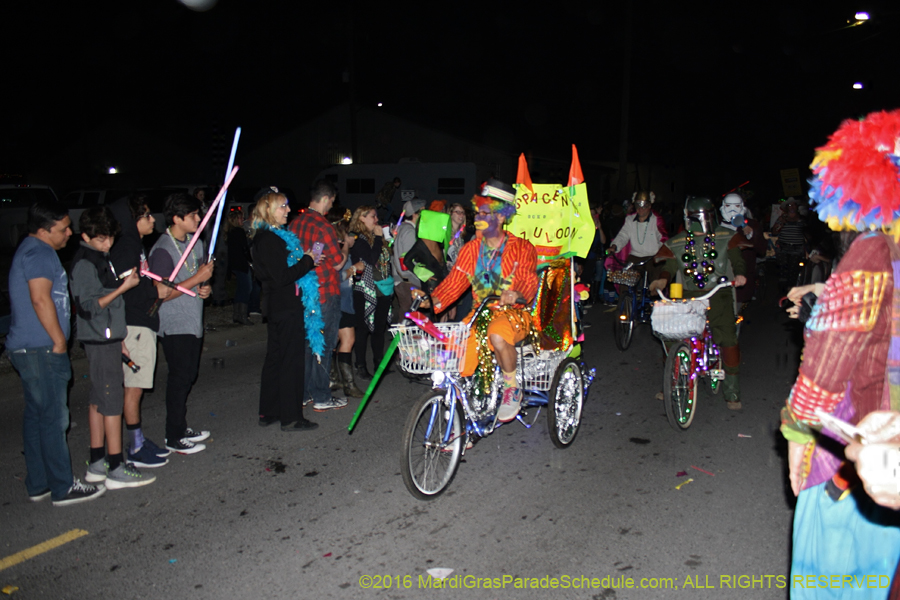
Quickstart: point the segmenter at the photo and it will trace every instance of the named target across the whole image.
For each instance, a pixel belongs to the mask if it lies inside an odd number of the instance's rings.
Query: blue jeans
[[[340,295],[325,299],[325,303],[321,304],[322,316],[324,324],[323,334],[324,338],[324,348],[320,363],[306,341],[305,370],[305,383],[307,390],[306,396],[310,398],[315,402],[324,402],[331,399],[330,382],[329,377],[332,352],[337,342],[339,324],[340,320]]]
[[[260,306],[260,286],[253,276],[252,271],[242,272],[232,271],[236,279],[236,290],[234,300],[235,303],[248,304],[250,312],[259,312]]]
[[[24,450],[27,472],[25,484],[28,494],[32,496],[41,494],[50,489],[52,500],[61,500],[67,496],[73,481],[70,455],[65,435],[69,424],[69,413],[67,405],[67,389],[71,374],[71,366],[68,354],[53,354],[50,347],[9,352],[10,361],[21,377],[24,395],[23,434]]]

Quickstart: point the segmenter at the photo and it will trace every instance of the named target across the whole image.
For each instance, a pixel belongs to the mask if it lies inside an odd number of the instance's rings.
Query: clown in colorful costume
[[[889,380],[900,356],[900,339],[890,337],[900,315],[892,309],[900,266],[900,250],[890,234],[868,233],[856,239],[824,287],[806,323],[804,355],[799,374],[782,413],[782,433],[787,438],[791,488],[798,497],[794,516],[792,574],[837,573],[847,576],[892,576],[900,558],[900,513],[876,505],[858,483],[852,464],[843,463],[843,447],[823,430],[814,411],[818,409],[854,424],[873,411],[899,408],[891,405]],[[846,121],[815,154],[810,194],[820,218],[834,229],[865,230],[875,225],[896,232],[900,200],[896,148],[900,133],[900,110],[889,113],[874,113],[860,121]],[[792,598],[821,598],[870,597],[874,589],[854,588],[820,589],[814,590],[793,589]],[[797,302],[809,286],[792,290],[789,297]],[[887,590],[881,589],[877,597],[887,597]]]
[[[515,193],[510,185],[491,179],[474,199],[478,212],[475,219],[476,229],[482,232],[482,236],[469,242],[461,249],[453,270],[431,295],[436,312],[450,305],[471,285],[476,307],[486,296],[499,295],[499,306],[492,312],[485,339],[480,340],[476,329],[469,338],[466,362],[460,374],[467,376],[474,373],[479,356],[478,347],[486,345],[495,355],[504,377],[505,388],[497,418],[502,422],[512,421],[518,415],[522,396],[516,384],[516,359],[515,344],[525,339],[531,331],[531,315],[522,304],[530,304],[537,293],[538,279],[536,271],[537,255],[534,246],[528,241],[503,230],[503,226],[515,211]]]

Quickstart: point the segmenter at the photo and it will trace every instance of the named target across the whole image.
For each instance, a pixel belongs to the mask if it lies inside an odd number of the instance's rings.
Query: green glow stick
[[[398,345],[400,335],[392,337],[393,338],[385,353],[384,357],[378,367],[363,397],[361,402],[348,427],[348,432],[352,433],[355,425],[379,381]]]

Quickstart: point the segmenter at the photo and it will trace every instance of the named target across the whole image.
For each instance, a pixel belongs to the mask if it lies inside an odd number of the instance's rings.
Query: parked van
[[[328,179],[338,188],[338,199],[343,207],[354,209],[362,205],[375,205],[376,196],[385,184],[397,178],[401,179],[401,186],[394,194],[392,204],[395,213],[399,213],[404,201],[417,197],[428,202],[439,199],[455,202],[468,202],[475,193],[478,183],[475,163],[423,163],[413,159],[404,159],[395,164],[364,164],[334,165],[320,172],[316,179]]]

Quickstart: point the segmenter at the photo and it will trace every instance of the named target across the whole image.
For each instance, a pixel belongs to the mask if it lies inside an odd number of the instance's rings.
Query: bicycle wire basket
[[[654,335],[664,340],[675,341],[702,335],[705,329],[709,299],[689,299],[685,300],[654,301],[651,317],[651,324]]]
[[[633,270],[616,270],[618,271],[610,270],[607,275],[607,279],[613,283],[630,287],[634,287],[639,281],[641,277],[641,272]]]
[[[400,355],[400,365],[403,370],[411,374],[429,374],[437,370],[458,373],[463,366],[466,352],[468,333],[466,324],[461,322],[454,323],[437,323],[433,324],[447,337],[444,342],[423,331],[415,325],[395,325],[390,328],[390,332],[393,337],[399,337],[398,348]]]

